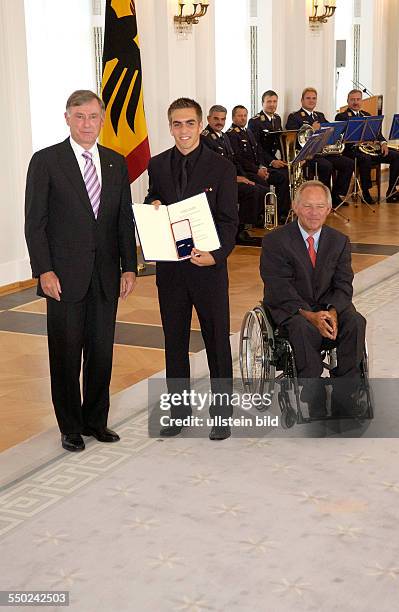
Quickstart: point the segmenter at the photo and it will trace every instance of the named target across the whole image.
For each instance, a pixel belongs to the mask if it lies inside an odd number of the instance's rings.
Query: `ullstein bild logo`
[[[279,423],[279,416],[261,415],[257,415],[250,417],[243,415],[239,417],[223,417],[217,416],[213,417],[201,417],[192,415],[182,418],[173,418],[168,415],[162,415],[160,418],[160,426],[195,427],[201,427],[205,426],[210,427],[214,426],[219,427],[225,426],[236,427],[278,427]]]

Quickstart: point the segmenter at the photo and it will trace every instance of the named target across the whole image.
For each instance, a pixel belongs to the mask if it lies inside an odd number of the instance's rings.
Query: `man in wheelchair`
[[[287,335],[293,350],[299,382],[302,386],[301,401],[307,402],[310,416],[321,417],[326,414],[326,392],[321,375],[323,371],[322,351],[336,345],[337,366],[330,370],[333,386],[331,409],[338,415],[355,409],[356,393],[361,377],[361,365],[364,351],[366,322],[363,316],[356,311],[352,303],[353,279],[350,244],[347,236],[323,224],[331,210],[331,195],[329,189],[319,181],[307,181],[298,188],[293,205],[298,219],[266,235],[263,239],[260,270],[264,285],[264,304],[278,328]]]

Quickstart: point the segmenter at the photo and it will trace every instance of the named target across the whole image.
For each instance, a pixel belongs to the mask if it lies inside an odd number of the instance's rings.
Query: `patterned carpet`
[[[1,455],[4,486],[0,493],[1,572],[0,589],[39,590],[68,590],[71,611],[197,612],[302,611],[393,611],[398,596],[399,572],[397,533],[399,492],[399,446],[395,438],[349,438],[231,439],[218,443],[184,437],[167,440],[148,439],[144,386],[140,386],[142,404],[134,400],[135,388],[119,394],[119,411],[114,411],[114,421],[123,441],[110,447],[90,440],[84,453],[76,455],[61,453],[55,443],[47,452],[42,449],[55,433],[41,436]],[[368,340],[372,375],[399,379],[399,355],[396,330],[399,313],[399,255],[358,275],[356,303],[368,320]]]

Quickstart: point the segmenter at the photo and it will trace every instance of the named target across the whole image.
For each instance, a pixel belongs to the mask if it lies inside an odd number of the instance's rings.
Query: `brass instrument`
[[[304,145],[314,133],[315,130],[314,130],[310,124],[304,123],[298,131],[297,139],[299,147],[302,148]]]
[[[313,134],[313,129],[309,126],[307,124],[305,130],[288,130],[281,132],[279,136],[280,142],[280,148],[282,159],[287,163],[291,202],[294,200],[296,190],[304,180],[301,164],[300,163],[292,164],[297,154],[297,145],[299,133],[301,132],[301,141],[302,139],[302,135],[310,128]]]
[[[365,154],[368,155],[375,157],[380,155],[381,153],[381,143],[379,142],[364,142],[359,145],[359,151],[360,151]]]
[[[278,206],[277,197],[274,186],[270,184],[270,190],[265,194],[264,203],[264,228],[270,231],[278,227]]]
[[[343,141],[344,136],[342,133],[336,142],[336,143],[331,145],[327,145],[323,148],[321,153],[324,155],[330,155],[334,154],[335,155],[342,154],[345,148],[345,144]]]

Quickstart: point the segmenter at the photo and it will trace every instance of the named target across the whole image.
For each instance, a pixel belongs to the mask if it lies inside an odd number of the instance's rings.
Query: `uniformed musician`
[[[263,156],[263,152],[256,140],[252,132],[246,128],[248,116],[248,111],[243,105],[236,105],[232,111],[232,125],[227,131],[235,156],[243,169],[246,177],[258,184],[265,184],[266,181],[275,186],[278,200],[279,221],[283,223],[288,213],[291,205],[290,201],[288,177],[273,167],[267,167],[267,163]]]
[[[331,188],[331,180],[335,169],[336,176],[333,182],[332,192],[332,206],[335,207],[341,203],[348,191],[354,169],[354,163],[351,158],[340,154],[332,154],[328,155],[317,155],[314,159],[306,163],[312,176],[315,174],[315,165],[317,162],[317,173],[320,181],[324,183],[327,187]],[[321,111],[314,110],[317,104],[317,90],[311,87],[308,87],[303,90],[301,98],[301,107],[298,111],[290,113],[287,119],[286,126],[287,131],[292,129],[299,130],[304,124],[308,124],[315,130],[320,129],[320,124],[328,121],[325,116]]]
[[[364,199],[367,203],[371,204],[375,201],[368,190],[371,188],[371,170],[372,164],[390,164],[389,182],[386,201],[392,203],[399,202],[399,192],[395,190],[395,185],[398,179],[399,171],[399,152],[389,149],[387,142],[381,134],[379,140],[381,147],[381,154],[374,156],[369,155],[361,151],[356,145],[347,144],[344,151],[346,155],[354,159],[356,157],[359,170],[360,182]],[[367,111],[362,110],[362,90],[354,89],[349,92],[347,97],[348,109],[345,111],[336,115],[335,120],[339,121],[346,120],[358,116],[371,116]]]
[[[220,105],[214,105],[209,110],[207,118],[208,123],[201,135],[202,142],[217,153],[225,157],[235,164],[237,172],[239,214],[239,229],[236,240],[236,244],[249,246],[258,245],[259,239],[250,236],[245,228],[246,225],[263,225],[265,205],[265,196],[269,189],[268,184],[258,184],[247,178],[241,166],[235,157],[234,152],[229,139],[223,132],[225,125],[227,113],[227,109]]]

